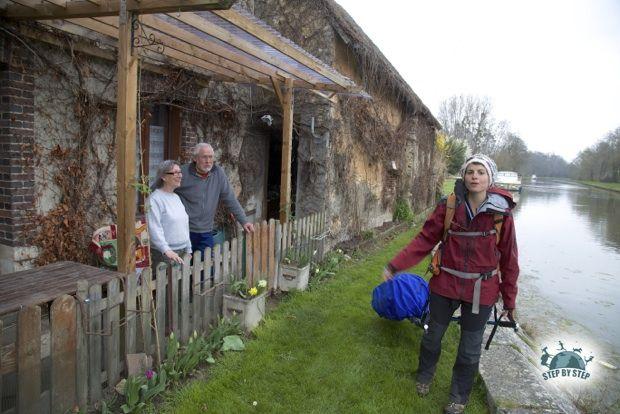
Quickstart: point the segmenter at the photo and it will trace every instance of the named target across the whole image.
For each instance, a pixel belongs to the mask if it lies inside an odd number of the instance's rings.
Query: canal
[[[594,356],[588,367],[598,379],[591,389],[604,387],[605,407],[618,401],[620,374],[618,368],[620,363],[620,193],[587,187],[574,183],[550,179],[540,179],[535,183],[526,183],[518,197],[518,204],[514,212],[521,270],[519,279],[518,316],[521,323],[539,347],[545,346],[557,350],[563,345],[582,350],[584,358]]]

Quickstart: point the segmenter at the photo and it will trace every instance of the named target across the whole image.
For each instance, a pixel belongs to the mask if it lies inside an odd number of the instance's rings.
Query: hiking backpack
[[[448,196],[446,204],[446,212],[444,220],[444,230],[441,242],[435,250],[430,264],[428,270],[434,275],[439,275],[440,271],[441,263],[442,248],[441,244],[446,242],[451,223],[455,215],[456,201],[456,194],[453,192]],[[496,234],[496,245],[499,244],[502,226],[503,224],[503,215],[498,213],[494,213],[494,227]]]

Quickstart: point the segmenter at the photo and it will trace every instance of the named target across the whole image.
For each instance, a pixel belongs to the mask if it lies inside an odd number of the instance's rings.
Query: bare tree
[[[495,147],[497,138],[498,126],[492,115],[492,105],[487,97],[479,97],[468,95],[461,95],[451,97],[441,103],[438,117],[444,128],[445,133],[450,137],[456,138],[465,141],[472,153],[484,152],[485,153],[492,153]]]

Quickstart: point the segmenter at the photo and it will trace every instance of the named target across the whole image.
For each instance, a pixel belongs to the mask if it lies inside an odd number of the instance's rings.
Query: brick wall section
[[[198,135],[196,129],[188,120],[188,114],[184,111],[181,116],[182,117],[181,124],[182,128],[181,133],[181,142],[180,144],[181,148],[180,152],[181,156],[181,162],[183,163],[190,162],[192,156],[192,152],[193,148],[199,141]]]
[[[26,53],[20,45],[6,38],[0,51],[0,150],[0,244],[11,246],[20,246],[26,244],[24,231],[30,214],[34,212],[35,182],[33,160],[34,128],[34,78],[30,69],[33,64],[31,55]]]

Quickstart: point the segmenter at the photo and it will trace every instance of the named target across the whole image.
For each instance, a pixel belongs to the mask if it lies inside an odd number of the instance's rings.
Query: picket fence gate
[[[12,315],[0,315],[0,414],[45,413],[67,413],[77,407],[91,406],[103,398],[105,389],[117,385],[126,369],[126,355],[142,352],[153,356],[155,361],[165,355],[166,337],[172,332],[184,344],[194,331],[206,334],[222,315],[223,294],[232,281],[243,278],[252,286],[260,279],[266,279],[271,290],[276,289],[280,262],[288,250],[300,251],[320,262],[324,254],[325,213],[316,213],[301,219],[282,224],[276,220],[256,224],[254,233],[205,250],[204,255],[196,251],[191,260],[188,254],[184,258],[184,265],[169,266],[160,263],[153,276],[151,269],[112,280],[104,284],[89,284],[85,280],[78,282],[76,296],[62,295],[49,304],[26,307]]]

